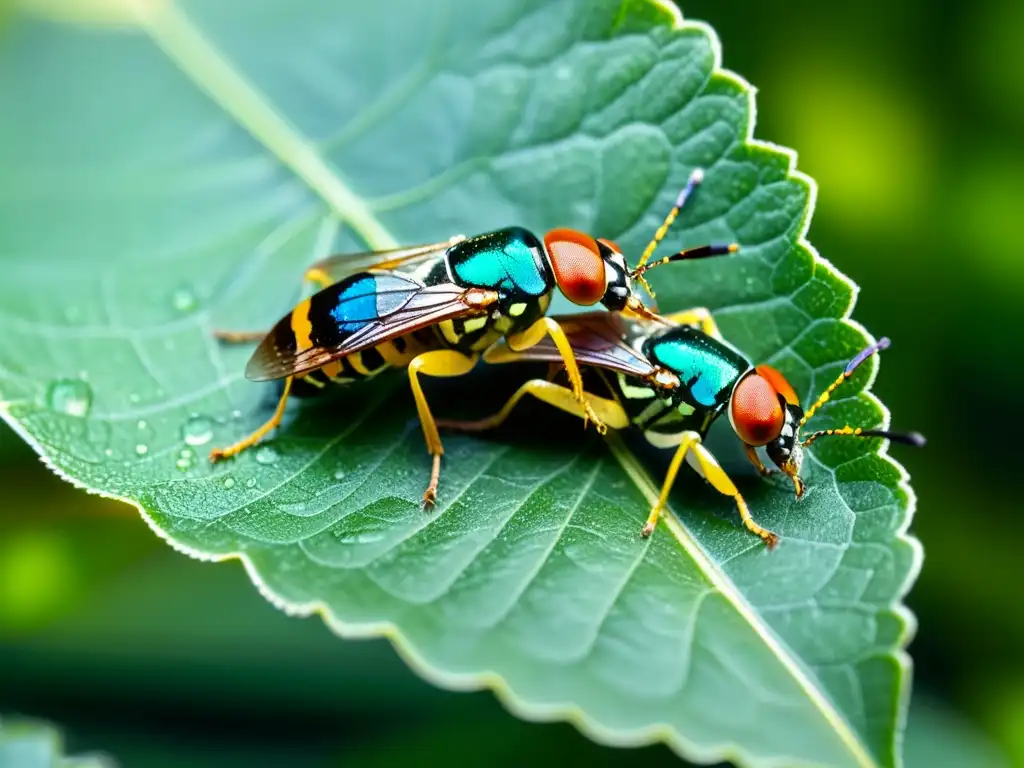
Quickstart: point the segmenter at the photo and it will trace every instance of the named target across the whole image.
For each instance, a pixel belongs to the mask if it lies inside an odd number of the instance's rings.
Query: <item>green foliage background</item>
[[[1012,30],[1024,26],[1024,14],[1015,2],[862,4],[855,13],[802,0],[784,5],[747,4],[742,10],[694,0],[683,11],[717,27],[727,64],[759,87],[759,137],[800,149],[800,168],[818,179],[821,189],[810,239],[863,288],[856,315],[869,328],[896,341],[874,389],[894,412],[894,425],[921,429],[932,440],[926,453],[902,455],[920,498],[915,530],[927,549],[926,565],[910,602],[922,624],[913,647],[918,685],[940,707],[956,710],[1024,763],[1024,668],[1017,653],[1024,631],[1017,593],[1016,542],[1007,533],[1014,509],[1010,488],[1015,466],[1005,419],[984,417],[982,408],[1013,396],[1022,364],[1007,352],[1024,290],[1024,258],[1012,224],[1024,201],[1024,152],[1017,138],[1024,128],[1024,76]],[[123,508],[69,491],[8,440],[0,512],[0,652],[10,673],[0,684],[0,712],[21,711],[65,723],[72,751],[97,748],[150,765],[173,743],[177,758],[212,764],[270,765],[302,739],[311,762],[380,765],[435,749],[456,750],[471,764],[502,758],[538,759],[555,751],[602,765],[673,762],[665,749],[652,747],[635,755],[598,749],[564,726],[528,726],[506,717],[486,694],[459,696],[435,691],[414,678],[379,643],[339,644],[315,621],[290,622],[262,603],[236,568],[205,566],[171,554]],[[225,623],[223,606],[239,612]]]

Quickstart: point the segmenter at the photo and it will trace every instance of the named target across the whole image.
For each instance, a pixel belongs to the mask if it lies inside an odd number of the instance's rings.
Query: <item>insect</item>
[[[684,459],[719,493],[733,498],[744,526],[773,548],[779,541],[778,535],[758,524],[732,480],[702,442],[714,421],[725,413],[752,464],[763,477],[780,471],[792,481],[798,499],[804,495],[805,485],[800,476],[804,449],[825,436],[877,437],[917,446],[925,444],[918,433],[900,434],[880,430],[845,427],[814,432],[801,438],[800,431],[842,383],[871,356],[890,345],[886,337],[857,354],[838,377],[805,412],[794,390],[779,371],[768,365],[754,365],[722,337],[708,309],[699,308],[665,316],[675,326],[667,327],[640,321],[629,321],[608,313],[559,318],[579,364],[596,369],[606,385],[610,397],[588,394],[591,407],[611,429],[639,427],[648,441],[658,448],[675,448],[657,503],[653,506],[640,534],[645,537],[653,532]],[[488,418],[472,421],[441,420],[440,426],[467,431],[489,430],[504,422],[521,399],[529,395],[577,416],[584,414],[570,390],[550,380],[535,379],[524,383],[497,413]],[[490,363],[525,361],[560,362],[552,346],[545,341],[519,353],[506,346],[496,345],[483,357]],[[757,453],[761,446],[778,470],[767,469]]]
[[[322,289],[300,303],[265,334],[222,332],[216,334],[225,341],[261,341],[245,369],[246,377],[253,381],[284,380],[283,392],[271,418],[253,433],[231,445],[211,451],[211,462],[230,457],[257,443],[280,423],[290,392],[371,377],[389,368],[406,368],[432,464],[430,479],[422,500],[428,507],[436,501],[443,445],[418,377],[455,377],[469,373],[484,352],[503,338],[508,350],[526,350],[548,338],[568,373],[571,395],[586,423],[591,420],[600,431],[606,429],[600,414],[591,408],[573,351],[559,322],[545,315],[556,287],[579,307],[601,304],[608,310],[656,320],[657,316],[633,293],[633,278],[644,281],[643,272],[666,263],[728,254],[737,251],[737,244],[701,246],[647,262],[703,176],[699,169],[694,171],[644,252],[637,269],[629,270],[622,251],[611,241],[566,228],[550,230],[542,239],[517,226],[469,238],[457,236],[443,242],[388,251],[333,256],[313,266],[305,275]]]

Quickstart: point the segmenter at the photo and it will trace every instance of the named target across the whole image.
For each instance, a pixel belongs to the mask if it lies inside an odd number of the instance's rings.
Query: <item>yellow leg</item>
[[[671,314],[665,316],[666,319],[681,325],[689,325],[697,327],[708,335],[718,339],[723,338],[715,320],[708,309],[702,307],[698,307]]]
[[[305,272],[304,279],[317,285],[319,290],[329,287],[335,282],[325,270],[319,267],[315,266],[309,269]]]
[[[433,458],[431,477],[423,497],[424,505],[428,507],[436,502],[440,467],[440,459],[443,454],[443,448],[435,422],[418,378],[420,374],[436,377],[454,377],[464,375],[471,371],[478,359],[452,350],[433,350],[418,355],[409,363],[408,370],[409,378],[428,451]]]
[[[720,493],[733,498],[745,527],[765,541],[769,549],[774,548],[780,539],[776,534],[762,527],[753,520],[747,505],[734,484],[707,448],[703,446],[699,434],[692,432],[685,432],[680,436],[681,440],[670,464],[658,502],[652,510],[641,532],[641,536],[649,536],[653,531],[663,508],[667,503],[670,492],[683,461],[687,459],[691,466]]]
[[[778,471],[766,467],[758,455],[755,447],[750,445],[744,444],[744,449],[746,457],[762,477],[770,477]]]
[[[225,448],[214,448],[209,455],[209,460],[213,462],[236,455],[255,444],[280,424],[293,381],[293,377],[288,376],[284,381],[284,389],[277,406],[271,418],[253,433],[239,441]]]
[[[551,318],[545,317],[540,319],[523,332],[509,336],[506,341],[508,348],[516,352],[526,350],[540,342],[546,336],[551,336],[563,360],[575,399],[584,409],[583,418],[585,427],[588,420],[592,420],[599,433],[604,434],[607,428],[596,412],[590,406],[583,385],[580,371],[570,344],[561,326]]]
[[[628,416],[619,404],[612,400],[585,393],[588,402],[585,406],[581,404],[572,390],[545,380],[538,379],[525,382],[497,413],[484,419],[468,421],[448,420],[438,420],[438,426],[466,431],[481,431],[495,428],[505,421],[522,398],[530,395],[557,408],[584,419],[594,418],[593,414],[599,416],[604,424],[614,429],[623,429],[629,425]]]

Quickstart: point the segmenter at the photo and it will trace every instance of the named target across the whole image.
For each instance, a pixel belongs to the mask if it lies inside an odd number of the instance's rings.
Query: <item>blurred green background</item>
[[[916,667],[908,765],[977,765],[1024,764],[1024,625],[1012,485],[1017,463],[1014,418],[990,411],[1016,396],[1024,362],[1016,353],[1024,325],[1024,251],[1014,227],[1024,206],[1024,69],[1019,39],[1024,31],[1024,4],[1018,0],[861,2],[855,8],[812,2],[726,4],[695,0],[682,5],[688,18],[710,21],[722,39],[725,65],[747,77],[760,91],[758,137],[799,149],[799,166],[821,186],[810,238],[823,255],[863,286],[855,316],[875,334],[894,339],[875,389],[893,411],[894,428],[921,430],[931,441],[924,452],[898,451],[920,499],[913,530],[925,545],[925,567],[909,601],[921,624],[911,648]],[[414,677],[383,642],[340,643],[315,619],[289,620],[261,600],[238,564],[206,565],[173,553],[126,507],[85,495],[58,481],[7,431],[0,433],[0,711],[53,719],[66,729],[70,751],[106,749],[126,765],[418,765],[441,750],[454,765],[509,765],[558,756],[560,761],[601,766],[679,764],[666,749],[612,750],[593,746],[567,725],[527,725],[505,714],[491,695],[441,693]],[[937,741],[938,733],[981,750],[968,759]]]

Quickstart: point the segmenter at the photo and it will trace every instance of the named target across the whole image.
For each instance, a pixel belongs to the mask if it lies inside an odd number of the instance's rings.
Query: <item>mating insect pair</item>
[[[331,383],[343,384],[375,375],[389,368],[406,368],[432,463],[431,477],[423,499],[429,505],[435,502],[443,448],[435,421],[421,387],[419,376],[452,377],[468,374],[486,351],[503,339],[510,350],[525,351],[548,337],[557,349],[569,377],[573,399],[600,431],[605,427],[599,415],[590,408],[574,353],[559,323],[546,315],[556,286],[572,303],[585,307],[601,303],[610,311],[654,320],[658,318],[634,295],[633,280],[651,268],[672,262],[720,255],[736,251],[736,245],[706,246],[677,253],[650,264],[646,262],[703,176],[699,169],[693,173],[635,269],[630,271],[621,250],[612,242],[569,229],[553,229],[541,240],[525,229],[513,227],[469,238],[458,236],[444,242],[389,251],[335,256],[313,266],[305,275],[322,289],[297,306],[268,333],[219,333],[227,341],[262,340],[246,367],[246,377],[255,381],[284,379],[284,391],[272,417],[254,433],[230,446],[212,451],[211,461],[230,457],[253,445],[280,423],[289,394],[308,394]]]
[[[226,448],[212,451],[211,461],[231,456],[254,444],[280,423],[289,394],[311,394],[331,383],[346,384],[390,369],[406,367],[433,468],[423,502],[435,502],[443,450],[437,426],[421,387],[419,376],[453,377],[467,374],[480,361],[544,360],[565,366],[569,388],[546,381],[527,382],[495,417],[474,422],[440,422],[444,425],[470,430],[497,426],[525,393],[594,422],[598,430],[638,425],[656,446],[678,446],[659,501],[642,532],[650,534],[684,457],[691,456],[691,463],[718,490],[734,498],[746,526],[774,546],[777,537],[754,522],[740,494],[700,441],[728,402],[730,418],[756,466],[765,473],[753,447],[761,444],[802,493],[797,430],[815,409],[802,416],[791,387],[771,368],[752,369],[741,355],[722,341],[708,313],[697,311],[662,319],[635,297],[632,283],[648,270],[667,263],[736,252],[737,245],[705,246],[647,262],[703,174],[696,170],[635,268],[630,271],[617,245],[570,229],[551,230],[542,242],[523,228],[510,228],[468,239],[457,236],[446,242],[391,251],[332,257],[312,267],[306,276],[324,287],[291,311],[268,334],[220,333],[226,341],[262,340],[245,371],[255,381],[284,379],[284,391],[272,417],[251,435]],[[578,306],[604,305],[610,311],[583,319],[545,317],[555,287]],[[618,374],[609,399],[585,392],[578,364]],[[888,434],[848,430],[866,436]]]

